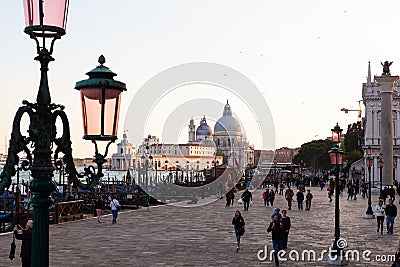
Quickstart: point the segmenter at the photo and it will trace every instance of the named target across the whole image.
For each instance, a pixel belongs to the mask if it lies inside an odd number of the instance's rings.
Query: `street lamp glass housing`
[[[24,32],[32,36],[41,37],[59,37],[65,34],[66,22],[67,22],[68,4],[69,0],[49,0],[45,1],[41,0],[23,0],[25,20],[25,28]]]
[[[332,134],[332,138],[333,142],[341,142],[342,140],[342,131],[343,131],[338,124],[332,129],[331,128]]]
[[[329,151],[330,159],[332,165],[341,165],[343,162],[343,152],[336,146]]]
[[[370,167],[373,165],[373,158],[369,156],[368,156],[366,160],[367,166]]]
[[[104,56],[100,56],[99,61],[101,65],[86,74],[89,75],[89,79],[80,81],[76,83],[75,89],[79,90],[81,99],[84,134],[84,139],[89,140],[117,140],[117,135],[121,97],[121,93],[126,90],[126,86],[124,83],[114,80],[113,78],[116,74],[103,65],[105,62]]]

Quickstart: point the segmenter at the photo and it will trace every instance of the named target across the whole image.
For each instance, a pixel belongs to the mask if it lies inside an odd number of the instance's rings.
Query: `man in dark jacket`
[[[244,211],[248,211],[249,206],[250,202],[251,200],[252,202],[252,193],[248,190],[250,189],[246,188],[241,197],[243,201],[244,207]]]
[[[393,204],[393,200],[391,199],[389,199],[389,203],[390,204],[386,205],[385,212],[386,216],[387,232],[389,234],[393,234],[393,228],[394,220],[397,215],[397,207]]]
[[[21,256],[22,263],[22,267],[30,267],[31,265],[31,254],[32,234],[33,220],[28,220],[24,229],[20,235],[18,232],[18,227],[16,226],[15,225],[14,232],[15,239],[22,240],[20,258]]]
[[[303,192],[300,190],[299,190],[296,195],[297,200],[298,204],[298,208],[299,210],[303,210],[303,206],[304,196]]]
[[[278,215],[275,215],[274,220],[270,224],[267,230],[267,232],[272,232],[272,242],[274,250],[274,258],[276,266],[279,266],[278,252],[283,249],[283,241],[284,233],[283,224],[279,219]]]

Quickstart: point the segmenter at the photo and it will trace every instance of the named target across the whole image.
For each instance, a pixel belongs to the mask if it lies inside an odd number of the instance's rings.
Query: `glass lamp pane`
[[[336,164],[336,153],[332,152],[330,154],[329,152],[331,164],[334,165]]]
[[[114,136],[117,136],[118,125],[120,104],[121,91],[112,89],[104,89],[105,92],[103,96],[103,88],[89,88],[81,90],[82,107],[82,111],[84,127],[84,135]],[[102,105],[104,102],[104,118],[103,116],[104,126],[102,133]]]
[[[68,0],[45,0],[47,1],[39,0],[23,0],[24,6],[25,22],[26,26],[43,25],[53,26],[65,29],[66,25],[67,12],[68,6]],[[42,4],[43,12],[43,22],[41,25],[40,7],[39,2],[43,3]]]
[[[337,153],[337,160],[336,164],[337,164],[341,165],[343,161],[343,153]]]
[[[90,90],[90,93],[91,94],[85,94],[84,91],[89,91],[89,90],[81,90],[82,112],[83,119],[84,135],[100,135],[101,131],[101,105],[99,104],[99,100],[101,97],[101,89],[97,90]],[[95,93],[94,91],[99,91],[99,99],[94,99]],[[88,95],[91,96],[92,97],[88,97]]]

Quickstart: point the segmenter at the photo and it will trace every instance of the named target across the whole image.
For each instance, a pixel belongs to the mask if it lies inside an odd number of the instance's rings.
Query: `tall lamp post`
[[[368,169],[369,182],[368,183],[368,207],[365,216],[365,218],[370,219],[374,217],[373,214],[371,196],[371,167],[373,164],[372,150],[370,146],[368,146],[366,152],[367,156],[366,160],[366,164]]]
[[[343,153],[340,149],[339,146],[342,139],[342,130],[338,124],[332,129],[332,139],[335,144],[329,152],[331,164],[335,166],[336,175],[335,182],[335,239],[332,246],[330,255],[328,257],[328,264],[337,265],[346,265],[347,261],[343,257],[343,246],[339,245],[337,241],[340,241],[340,219],[339,214],[340,216],[339,201],[339,190],[340,192],[339,183],[339,179],[340,167],[343,162]]]
[[[382,198],[382,171],[384,164],[383,157],[383,153],[380,153],[378,157],[379,174],[380,184],[380,194],[379,198]]]
[[[79,188],[91,190],[98,185],[102,175],[102,166],[105,161],[109,144],[117,139],[117,131],[121,94],[126,88],[125,84],[112,79],[116,74],[110,71],[104,65],[105,61],[103,56],[99,61],[101,65],[89,73],[90,78],[77,83],[75,88],[81,91],[82,111],[83,112],[85,139],[93,142],[95,146],[95,162],[97,166],[97,173],[92,165],[85,169],[85,175],[80,175],[76,169],[73,161],[69,122],[63,106],[52,103],[47,76],[49,62],[54,61],[52,55],[55,41],[65,35],[68,5],[68,0],[47,1],[39,0],[23,0],[26,26],[24,30],[36,44],[37,55],[34,59],[40,62],[41,77],[35,104],[24,100],[23,105],[18,109],[14,119],[7,159],[3,171],[0,175],[0,194],[11,185],[11,177],[16,175],[15,167],[19,161],[18,153],[24,151],[29,162],[27,169],[31,170],[32,179],[29,186],[32,193],[33,217],[34,224],[32,236],[32,248],[31,267],[44,267],[49,266],[49,208],[52,204],[51,192],[55,190],[55,184],[52,180],[59,153],[64,155],[62,160],[65,164],[65,171],[69,173],[68,182]],[[28,133],[28,137],[22,135],[20,128],[22,117],[28,115],[30,121]],[[96,141],[109,141],[104,155],[98,153]],[[62,126],[62,134],[61,138],[56,138],[57,131],[56,124],[57,119],[61,120]],[[78,179],[86,176],[87,183],[83,183]],[[27,147],[31,147],[32,151]]]

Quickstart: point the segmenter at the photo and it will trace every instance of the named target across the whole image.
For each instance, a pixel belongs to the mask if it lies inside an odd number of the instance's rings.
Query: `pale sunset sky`
[[[338,122],[345,132],[348,124],[357,121],[357,112],[343,113],[340,108],[358,109],[357,101],[361,100],[362,83],[366,81],[368,61],[371,61],[372,75],[380,75],[382,71],[380,63],[387,60],[394,62],[391,68],[392,75],[400,75],[400,39],[398,31],[400,24],[400,1],[370,1],[362,0],[346,1],[294,0],[282,1],[256,0],[252,1],[216,0],[191,1],[183,0],[136,1],[132,0],[70,0],[66,35],[55,43],[54,62],[49,64],[49,80],[52,102],[65,105],[70,122],[74,157],[91,157],[94,152],[92,144],[82,139],[83,133],[79,93],[74,88],[76,82],[88,78],[85,74],[96,66],[99,55],[103,54],[107,61],[105,65],[118,74],[115,79],[126,83],[128,90],[123,95],[119,127],[119,139],[121,139],[126,120],[135,120],[135,116],[148,116],[154,124],[163,124],[156,117],[141,113],[127,117],[126,113],[135,94],[148,80],[167,69],[183,64],[197,62],[208,62],[224,65],[244,75],[258,88],[272,115],[275,134],[275,148],[285,146],[294,148],[314,139],[323,139],[330,135],[330,129]],[[38,62],[32,60],[36,56],[35,43],[23,31],[25,26],[22,1],[4,1],[0,2],[0,23],[2,59],[0,65],[0,73],[2,88],[0,126],[0,153],[4,153],[10,136],[13,118],[23,99],[35,102],[40,75]],[[219,88],[217,92],[208,85],[190,85],[181,88],[181,93],[172,94],[164,101],[160,101],[154,110],[165,115],[191,99],[204,98],[224,104],[228,98],[235,114],[246,127],[247,138],[257,148],[272,149],[259,143],[259,133],[251,127],[258,118],[251,118],[251,113],[242,102],[241,97]],[[207,114],[207,108],[187,114],[187,121],[192,117],[197,118]],[[182,132],[179,141],[186,142],[186,122],[175,126]],[[159,129],[153,128],[152,135],[163,136]],[[145,136],[135,136],[129,131],[130,139],[139,140]],[[208,119],[211,127],[218,117]],[[116,146],[111,146],[110,153],[116,153]]]

